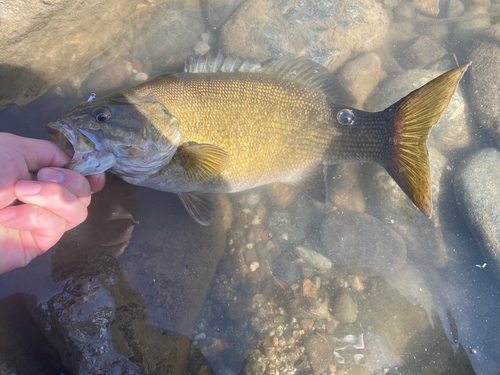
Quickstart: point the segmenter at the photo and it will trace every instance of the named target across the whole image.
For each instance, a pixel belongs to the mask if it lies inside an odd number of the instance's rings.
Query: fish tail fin
[[[409,94],[390,107],[394,112],[393,123],[389,140],[389,150],[384,166],[393,178],[425,216],[430,217],[432,212],[430,168],[426,142],[432,127],[439,119],[442,113],[449,103],[454,93],[459,81],[471,62],[449,71],[431,81],[425,85]]]

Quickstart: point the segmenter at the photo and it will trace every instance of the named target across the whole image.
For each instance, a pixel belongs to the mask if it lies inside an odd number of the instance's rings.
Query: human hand
[[[86,219],[91,193],[101,190],[106,182],[104,173],[85,177],[74,171],[62,168],[71,158],[57,145],[48,141],[25,138],[6,133],[0,133],[0,274],[26,265],[37,256],[44,253],[58,241],[66,231],[75,227]]]

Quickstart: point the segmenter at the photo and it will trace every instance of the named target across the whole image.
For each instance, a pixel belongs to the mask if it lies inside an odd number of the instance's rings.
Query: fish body
[[[383,111],[374,113],[365,112],[349,106],[352,101],[350,94],[341,90],[330,73],[320,65],[302,58],[276,60],[267,66],[226,59],[219,55],[190,61],[186,72],[161,76],[138,86],[77,106],[65,116],[47,126],[54,140],[74,155],[68,167],[87,175],[109,170],[131,184],[177,193],[193,218],[205,226],[211,221],[213,214],[213,193],[241,191],[274,182],[280,182],[296,187],[307,186],[312,177],[322,175],[326,166],[339,163],[368,161],[382,164],[425,215],[431,216],[429,165],[425,143],[431,128],[438,119],[454,92],[457,84],[468,65],[453,70],[415,91]]]

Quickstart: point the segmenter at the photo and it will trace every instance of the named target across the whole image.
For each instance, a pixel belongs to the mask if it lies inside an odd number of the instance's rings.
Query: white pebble
[[[210,48],[210,47],[207,43],[203,42],[197,42],[195,45],[194,49],[195,53],[200,55],[204,55],[209,52]]]
[[[148,74],[147,74],[143,72],[139,72],[141,73],[137,73],[134,78],[135,81],[146,81],[148,78]]]

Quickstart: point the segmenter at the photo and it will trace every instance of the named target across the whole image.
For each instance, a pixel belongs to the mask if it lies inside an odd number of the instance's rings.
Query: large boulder
[[[220,46],[223,51],[261,60],[283,56],[307,56],[327,67],[332,71],[357,53],[371,51],[381,46],[387,33],[389,19],[385,11],[379,3],[368,0],[347,0],[318,2],[309,0],[296,0],[285,2],[274,0],[258,0],[244,3],[223,26],[220,37]]]

